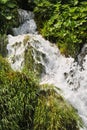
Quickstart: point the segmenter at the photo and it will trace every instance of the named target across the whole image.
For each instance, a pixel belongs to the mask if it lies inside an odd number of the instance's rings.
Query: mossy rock
[[[8,43],[7,36],[5,34],[3,35],[0,34],[0,53],[4,58],[7,54],[7,48],[6,47]]]
[[[33,124],[33,119],[35,107],[37,103],[37,95],[36,95],[38,88],[39,85],[34,78],[34,76],[29,73],[29,75],[24,74],[26,73],[15,72],[11,69],[8,63],[5,59],[0,56],[0,130],[30,130]]]
[[[45,72],[45,67],[41,64],[40,59],[39,55],[40,57],[40,55],[44,56],[45,55],[41,54],[42,53],[38,51],[29,44],[25,51],[24,58],[25,69],[26,67],[28,71],[29,70],[32,71],[36,73],[39,78],[43,72],[44,74]]]
[[[81,120],[77,113],[76,114],[76,110],[69,104],[64,100],[62,96],[61,96],[54,90],[53,86],[45,85],[44,85],[39,94],[38,102],[37,106],[35,110],[34,121],[34,130],[80,130],[79,125],[81,124]]]
[[[0,71],[3,72],[1,71],[6,72],[12,71],[11,67],[10,66],[10,65],[7,60],[0,55]]]

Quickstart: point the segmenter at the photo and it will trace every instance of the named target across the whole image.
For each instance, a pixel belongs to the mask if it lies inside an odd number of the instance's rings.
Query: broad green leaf
[[[12,8],[16,7],[16,4],[11,2],[8,2],[7,5],[7,7]]]
[[[74,0],[74,5],[76,6],[78,4],[78,0]]]
[[[74,7],[70,8],[70,13],[74,13],[77,9],[77,7]]]
[[[11,20],[12,18],[12,16],[7,16],[6,18],[7,20]]]
[[[9,1],[7,0],[0,0],[1,5],[2,4],[5,4]]]

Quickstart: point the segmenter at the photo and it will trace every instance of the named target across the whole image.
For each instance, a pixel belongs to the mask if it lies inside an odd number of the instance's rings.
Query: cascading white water
[[[84,128],[81,129],[83,130],[87,130],[87,77],[86,79],[87,73],[87,61],[86,48],[86,44],[82,50],[81,54],[78,57],[78,63],[73,61],[75,60],[74,59],[70,57],[71,58],[67,58],[61,55],[57,47],[44,39],[41,35],[33,34],[26,34],[24,35],[19,35],[14,37],[12,36],[8,36],[9,44],[7,45],[8,53],[8,58],[11,65],[14,70],[21,70],[24,64],[24,54],[26,50],[27,47],[32,46],[34,49],[33,54],[35,61],[36,62],[40,62],[45,68],[45,72],[41,78],[41,84],[42,84],[46,83],[55,85],[56,87],[61,89],[62,91],[63,96],[76,108],[84,123]],[[40,55],[38,56],[40,57],[39,60],[35,57],[37,57],[35,51],[36,50],[41,53],[38,54],[44,54],[44,56]],[[27,42],[25,46],[24,44],[24,40],[25,36],[29,36],[29,40]]]
[[[34,34],[38,32],[36,32],[37,27],[35,22],[34,19],[34,14],[30,11],[26,11],[22,9],[20,9],[18,10],[19,18],[20,26],[17,28],[13,28],[13,33],[15,36],[21,34],[25,34],[30,33]]]

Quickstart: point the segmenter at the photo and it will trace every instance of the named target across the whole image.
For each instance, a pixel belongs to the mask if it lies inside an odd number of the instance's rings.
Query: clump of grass
[[[79,125],[81,125],[81,120],[77,113],[76,114],[76,110],[69,104],[64,100],[64,98],[54,91],[53,86],[46,85],[44,86],[43,86],[39,94],[38,103],[35,110],[34,121],[34,130],[43,130],[41,129],[46,130],[79,130]]]

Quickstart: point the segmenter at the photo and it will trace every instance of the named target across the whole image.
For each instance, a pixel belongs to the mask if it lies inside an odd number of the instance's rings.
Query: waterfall
[[[13,69],[21,71],[25,63],[24,62],[24,55],[26,51],[26,47],[27,48],[31,46],[33,49],[33,55],[35,62],[39,63],[43,65],[45,69],[45,73],[42,74],[40,82],[42,84],[49,83],[47,84],[52,84],[56,86],[56,92],[58,87],[59,88],[62,90],[61,95],[62,93],[65,98],[65,99],[69,101],[77,110],[84,123],[84,128],[80,129],[83,130],[87,130],[87,77],[86,79],[87,73],[87,55],[86,51],[87,45],[84,46],[81,53],[79,54],[78,58],[78,62],[75,62],[73,58],[71,57],[67,58],[61,54],[58,48],[53,44],[46,40],[40,35],[36,33],[36,23],[34,28],[31,28],[31,31],[28,31],[29,34],[26,34],[27,31],[26,30],[21,32],[19,33],[19,30],[25,29],[24,28],[24,25],[26,21],[26,19],[29,23],[33,17],[34,17],[32,13],[28,12],[21,10],[23,11],[19,13],[22,17],[20,20],[21,25],[21,29],[20,28],[16,29],[16,35],[18,34],[22,34],[23,35],[14,36],[9,35],[8,38],[9,44],[7,45],[8,53],[8,59]],[[26,40],[26,44],[24,43],[25,39],[25,38],[29,38]],[[39,58],[38,60],[37,56],[39,54]],[[24,16],[25,12],[26,14],[24,18]],[[37,54],[36,52],[38,52],[39,53]],[[25,33],[25,34],[22,33],[26,32]]]
[[[37,33],[36,31],[37,27],[35,22],[34,19],[34,14],[30,11],[26,11],[22,9],[20,9],[18,10],[19,18],[20,26],[17,28],[13,28],[13,30],[12,30],[14,35],[16,36],[17,35],[21,34],[34,33],[32,34]]]

